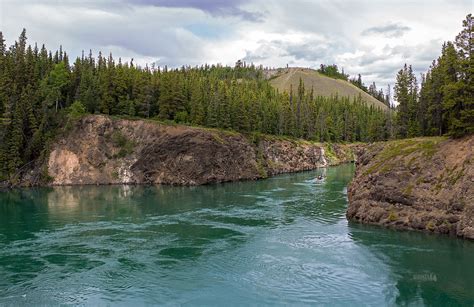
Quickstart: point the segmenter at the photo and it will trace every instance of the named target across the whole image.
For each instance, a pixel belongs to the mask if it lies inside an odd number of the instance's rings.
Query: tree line
[[[368,106],[359,98],[317,96],[311,89],[306,89],[301,79],[298,87],[280,94],[265,78],[263,68],[240,63],[234,67],[215,65],[169,69],[152,66],[138,67],[133,61],[125,62],[99,53],[96,57],[90,52],[77,58],[71,64],[68,54],[61,49],[52,52],[43,47],[27,45],[26,30],[8,49],[0,31],[0,180],[10,179],[47,156],[50,143],[61,129],[85,113],[145,118],[209,127],[234,130],[244,133],[263,133],[324,142],[369,142],[389,139],[393,137],[406,137],[446,134],[460,136],[474,132],[472,39],[473,25],[472,16],[468,15],[454,43],[448,42],[443,46],[441,55],[421,78],[419,85],[411,67],[406,65],[397,75],[394,96],[398,103],[396,111],[384,111],[372,106]],[[364,87],[360,77],[355,82]]]
[[[447,42],[443,44],[440,57],[433,61],[428,71],[421,75],[421,82],[419,83],[410,65],[406,65],[398,72],[394,89],[394,97],[397,101],[396,131],[397,137],[405,138],[406,137],[448,135],[455,137],[460,137],[464,135],[474,133],[474,31],[474,19],[470,13],[462,23],[462,31],[458,34],[453,42]]]
[[[149,118],[186,124],[234,130],[245,133],[256,132],[319,141],[346,142],[383,140],[391,137],[391,114],[365,104],[361,99],[350,99],[346,97],[323,97],[315,95],[312,90],[305,89],[303,83],[288,93],[278,93],[264,77],[263,68],[252,65],[238,65],[234,67],[210,65],[172,69],[151,66],[139,67],[131,61],[126,63],[115,59],[111,54],[106,57],[100,52],[96,58],[90,53],[76,58],[71,64],[68,54],[61,49],[52,52],[43,47],[27,45],[26,31],[23,30],[18,40],[8,48],[0,31],[0,174],[3,179],[9,179],[30,164],[47,156],[49,140],[53,140],[57,132],[75,117],[85,113]]]

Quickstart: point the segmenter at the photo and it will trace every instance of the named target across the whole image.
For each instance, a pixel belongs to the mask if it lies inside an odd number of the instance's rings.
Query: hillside
[[[244,134],[216,129],[163,124],[152,120],[142,120],[116,119],[112,117],[100,115],[88,115],[79,120],[71,129],[65,130],[62,134],[51,146],[51,150],[43,165],[37,165],[35,170],[28,171],[17,181],[19,185],[41,185],[46,183],[36,180],[38,173],[45,173],[51,185],[110,184],[151,184],[196,185],[221,182],[264,178],[277,174],[308,170],[353,160],[351,145],[324,144],[259,134]]]
[[[472,150],[474,146],[474,136],[467,136],[460,139],[448,139],[437,137],[408,139],[379,143],[375,143],[364,148],[363,153],[358,155],[356,175],[348,189],[349,205],[346,216],[351,220],[363,223],[380,225],[400,229],[419,230],[429,232],[450,234],[465,238],[474,239],[474,154]]]
[[[288,68],[290,69],[271,70],[267,72],[267,76],[270,80],[270,83],[281,92],[285,91],[289,92],[291,84],[294,90],[297,90],[300,78],[303,80],[306,90],[311,90],[313,87],[315,95],[325,96],[329,96],[337,94],[344,97],[348,96],[352,98],[360,95],[362,99],[370,105],[373,105],[385,110],[387,106],[355,86],[348,82],[340,79],[336,79],[325,76],[312,69],[302,68]]]

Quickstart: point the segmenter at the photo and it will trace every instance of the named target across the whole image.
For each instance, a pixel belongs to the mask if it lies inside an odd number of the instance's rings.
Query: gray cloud
[[[234,0],[230,1],[226,0],[121,0],[127,3],[152,6],[176,8],[194,8],[213,15],[222,16],[236,16],[251,21],[261,21],[264,16],[260,13],[247,11],[241,8],[241,5],[249,2],[249,0]]]
[[[386,25],[380,26],[371,27],[366,29],[362,32],[362,35],[366,35],[379,34],[385,36],[385,37],[394,38],[403,36],[406,32],[410,31],[411,29],[410,27],[399,24],[393,23],[391,23]]]
[[[375,54],[368,52],[365,53],[354,60],[360,73],[365,77],[366,76],[378,82],[380,84],[389,83],[393,84],[395,75],[400,68],[406,63],[412,66],[418,79],[420,73],[426,72],[432,61],[438,57],[440,53],[442,42],[441,40],[434,39],[427,42],[409,46],[405,45],[386,46],[382,49],[383,53],[381,54]]]
[[[442,40],[437,39],[433,39],[427,42],[413,46],[401,45],[396,45],[392,47],[386,45],[383,50],[386,52],[387,56],[399,56],[406,59],[414,59],[418,61],[431,61],[439,56],[442,44]]]
[[[208,63],[233,64],[239,58],[243,58],[248,62],[274,67],[287,65],[318,67],[320,63],[336,64],[350,74],[361,73],[366,84],[375,81],[383,86],[394,81],[396,72],[406,62],[413,65],[417,72],[426,70],[433,59],[439,57],[442,41],[452,40],[461,27],[461,21],[472,5],[471,0],[433,0],[429,7],[420,1],[403,1],[403,10],[389,10],[391,6],[401,4],[394,0],[377,1],[361,0],[352,1],[338,0],[288,0],[122,0],[0,0],[0,28],[10,45],[17,38],[22,28],[26,28],[30,43],[45,43],[48,48],[58,48],[61,43],[72,57],[79,56],[82,50],[92,49],[95,54],[100,50],[104,53],[113,52],[114,57],[126,59],[135,58],[135,62],[150,63],[157,61],[161,65],[175,66]],[[385,20],[399,21],[399,23],[380,24],[380,12],[384,12]],[[423,8],[424,14],[418,13]]]
[[[372,53],[367,53],[365,54],[359,58],[358,64],[361,66],[365,66],[373,64],[375,64],[381,61],[386,60],[387,56],[385,55],[380,55]]]
[[[252,63],[265,62],[275,57],[283,57],[286,55],[286,51],[279,46],[283,43],[280,41],[259,41],[259,47],[254,50],[246,50],[246,53],[243,59],[244,61]]]
[[[290,44],[284,47],[287,51],[287,55],[293,56],[296,60],[319,61],[324,61],[329,55],[334,46],[329,45],[321,42],[306,42],[299,44]]]
[[[310,62],[312,66],[317,67],[322,63],[332,64],[335,60],[334,56],[340,51],[344,50],[344,43],[337,40],[332,41],[322,37],[313,37],[297,42],[290,42],[282,40],[261,41],[258,48],[252,51],[247,51],[244,60],[248,62],[256,62],[268,60],[277,57],[286,57],[289,63],[296,63],[300,61]]]

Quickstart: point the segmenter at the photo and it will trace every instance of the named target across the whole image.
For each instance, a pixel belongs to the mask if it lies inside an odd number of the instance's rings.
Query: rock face
[[[441,138],[432,138],[412,139],[374,144],[366,147],[357,162],[356,174],[348,189],[349,205],[347,212],[348,219],[362,223],[382,225],[399,229],[406,229],[449,234],[469,239],[474,239],[474,136],[456,140],[449,140]]]
[[[287,140],[269,137],[246,136],[238,133],[183,126],[163,125],[152,121],[113,119],[109,117],[91,115],[80,120],[75,127],[53,146],[50,154],[47,169],[53,185],[106,184],[140,184],[144,183],[157,184],[192,185],[249,179],[256,179],[282,173],[314,169],[336,162],[335,158],[328,161],[325,156],[324,146],[308,142]],[[349,149],[343,146],[336,146],[338,150],[345,153],[342,163],[352,158]]]

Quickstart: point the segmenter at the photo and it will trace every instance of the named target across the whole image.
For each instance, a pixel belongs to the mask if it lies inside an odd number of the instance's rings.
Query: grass
[[[430,231],[434,231],[435,229],[435,223],[433,221],[429,221],[426,226],[426,229]]]
[[[312,69],[291,68],[289,71],[278,75],[277,77],[271,78],[270,83],[273,86],[281,92],[289,92],[292,85],[294,91],[298,88],[300,77],[305,85],[305,87],[309,92],[313,87],[315,96],[323,96],[327,97],[337,95],[341,97],[351,97],[351,99],[356,98],[360,95],[363,101],[364,101],[371,105],[384,109],[389,109],[384,104],[376,99],[350,83],[346,81],[325,76]]]
[[[425,182],[425,178],[421,177],[419,177],[416,181],[416,185],[418,185]]]
[[[390,141],[385,143],[383,148],[380,153],[375,156],[374,160],[375,164],[366,170],[365,175],[371,174],[377,171],[383,173],[388,171],[397,164],[396,158],[403,158],[412,154],[416,154],[408,160],[407,166],[412,166],[422,159],[431,159],[435,153],[438,144],[446,139],[445,137],[427,137],[425,138],[418,138],[398,140]]]
[[[464,175],[464,168],[463,168],[456,172],[454,168],[450,171],[447,179],[451,185],[455,185],[460,178]]]
[[[332,144],[328,143],[325,143],[324,146],[325,155],[327,159],[334,163],[337,163],[339,159],[338,158],[336,154],[333,149]]]
[[[392,212],[391,210],[388,216],[388,220],[392,222],[396,221],[398,218],[398,216],[396,212],[392,210]]]
[[[268,178],[268,174],[264,166],[263,165],[261,160],[257,160],[257,170],[259,174],[261,177],[262,178]]]
[[[267,178],[268,176],[267,170],[266,169],[264,165],[264,162],[265,160],[261,151],[262,150],[256,149],[258,150],[257,155],[257,166],[257,170],[261,178]]]
[[[410,184],[404,189],[403,194],[404,194],[408,196],[412,195],[412,193],[414,186],[413,184]]]
[[[225,144],[225,142],[223,138],[218,134],[220,133],[216,133],[215,132],[211,133],[211,134],[216,141],[220,144]]]

